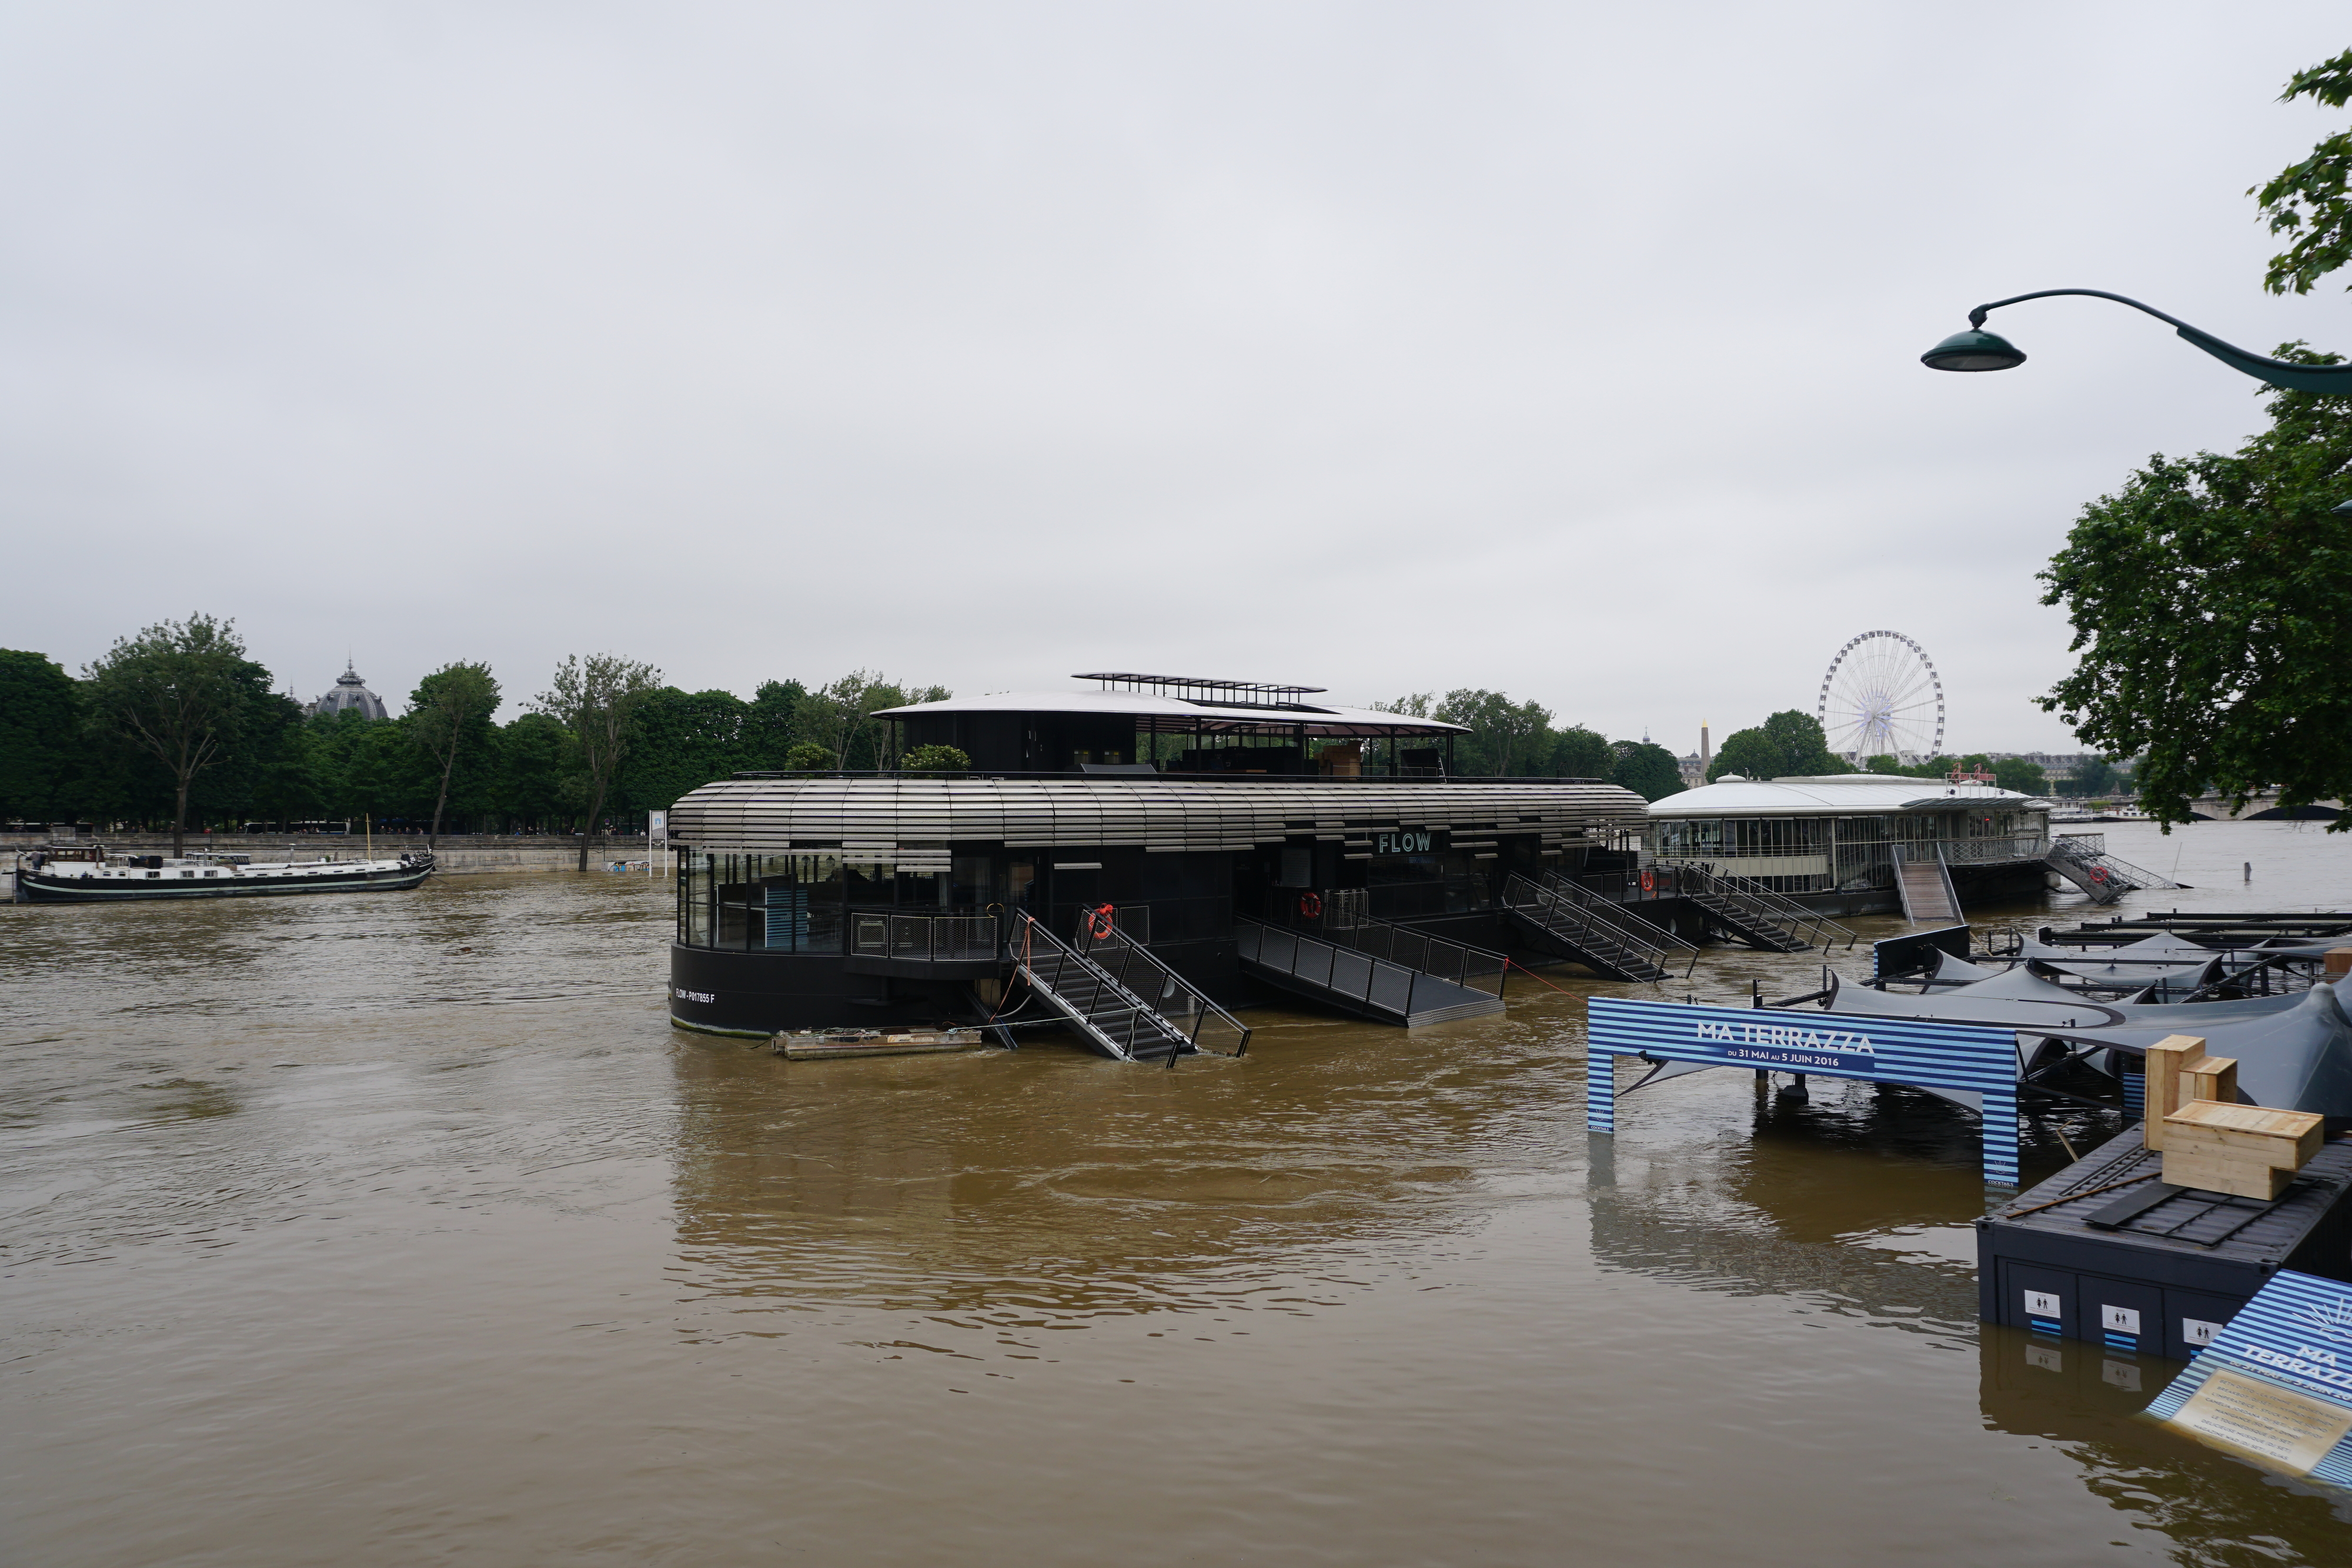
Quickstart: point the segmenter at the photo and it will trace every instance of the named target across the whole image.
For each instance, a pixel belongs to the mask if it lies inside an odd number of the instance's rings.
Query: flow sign
[[[2287,1474],[2352,1490],[2352,1286],[2284,1270],[2273,1276],[2225,1325],[2196,1324],[2211,1337],[2205,1347],[2149,1407],[2147,1414],[2227,1452]]]
[[[1910,1086],[1934,1091],[1980,1111],[1984,1176],[1989,1186],[2017,1186],[2016,1045],[2014,1030],[1930,1020],[1793,1009],[1734,1009],[1595,997],[1588,1002],[1588,1127],[1594,1132],[1613,1133],[1615,1113],[1614,1057],[1780,1071]]]

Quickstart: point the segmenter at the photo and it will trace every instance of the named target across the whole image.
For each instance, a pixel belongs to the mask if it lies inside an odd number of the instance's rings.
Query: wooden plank
[[[2204,1038],[2173,1034],[2147,1048],[2145,1054],[2143,1141],[2145,1147],[2160,1150],[2164,1147],[2165,1119],[2181,1106],[2180,1069],[2189,1061],[2205,1056]]]
[[[2169,1185],[2269,1200],[2277,1199],[2294,1175],[2249,1159],[2215,1157],[2202,1153],[2188,1153],[2168,1147],[2163,1154],[2163,1180]]]
[[[2258,1157],[2279,1168],[2294,1170],[2317,1154],[2325,1140],[2324,1119],[2320,1114],[2216,1102],[2198,1102],[2167,1117],[2166,1148],[2193,1152],[2231,1151],[2248,1158]]]

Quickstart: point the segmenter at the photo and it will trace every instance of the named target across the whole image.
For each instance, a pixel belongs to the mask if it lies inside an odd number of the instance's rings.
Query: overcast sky
[[[2135,313],[2093,300],[2036,302],[1994,318],[2033,358],[2005,375],[1937,375],[1916,359],[1981,299],[2068,285],[2133,294],[2241,345],[2352,348],[2344,289],[2277,301],[2258,286],[2272,242],[2244,193],[2347,118],[2273,101],[2287,76],[2352,44],[2341,5],[985,4],[18,4],[0,12],[0,486],[8,582],[0,642],[81,667],[124,632],[197,611],[235,618],[256,656],[305,698],[329,686],[347,654],[396,708],[420,675],[455,658],[488,660],[518,710],[565,653],[607,650],[650,662],[689,690],[874,668],[971,695],[1110,668],[1301,682],[1351,702],[1458,686],[1496,687],[1622,737],[1647,733],[1677,749],[1814,698],[1825,664],[1853,633],[1884,626],[1916,637],[1942,672],[1952,749],[2075,748],[2031,700],[2068,668],[2067,628],[2032,580],[2079,509],[2155,453],[2234,446],[2261,424],[2257,388]]]

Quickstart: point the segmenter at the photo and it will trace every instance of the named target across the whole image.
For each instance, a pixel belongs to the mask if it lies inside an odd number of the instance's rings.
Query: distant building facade
[[[322,716],[336,716],[346,711],[356,711],[367,720],[383,720],[389,716],[383,701],[368,687],[348,661],[346,672],[338,678],[333,688],[303,708],[305,717]]]

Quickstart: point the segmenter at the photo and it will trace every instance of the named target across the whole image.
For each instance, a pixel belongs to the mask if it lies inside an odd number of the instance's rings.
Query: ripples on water
[[[1580,983],[1515,981],[1512,1015],[1409,1034],[1303,1015],[1260,1014],[1250,1057],[1134,1069],[1045,1040],[1017,1053],[799,1064],[665,1026],[666,888],[595,874],[442,879],[418,894],[101,910],[1,908],[0,1199],[10,1309],[0,1339],[11,1560],[70,1563],[781,1560],[1298,1563],[2340,1562],[2352,1537],[2326,1504],[2133,1420],[2166,1367],[2134,1397],[2074,1345],[2053,1372],[1974,1322],[1975,1129],[1931,1097],[1822,1081],[1801,1104],[1721,1072],[1642,1092],[1610,1141],[1582,1132]],[[2347,844],[2292,829],[2214,824],[2178,837],[2116,831],[2119,854],[2211,885],[2149,901],[2222,908],[2339,904]],[[1724,999],[1812,988],[1811,961],[1714,950],[1685,989]],[[2099,1124],[2083,1116],[2032,1130],[2028,1175],[2053,1167]]]

